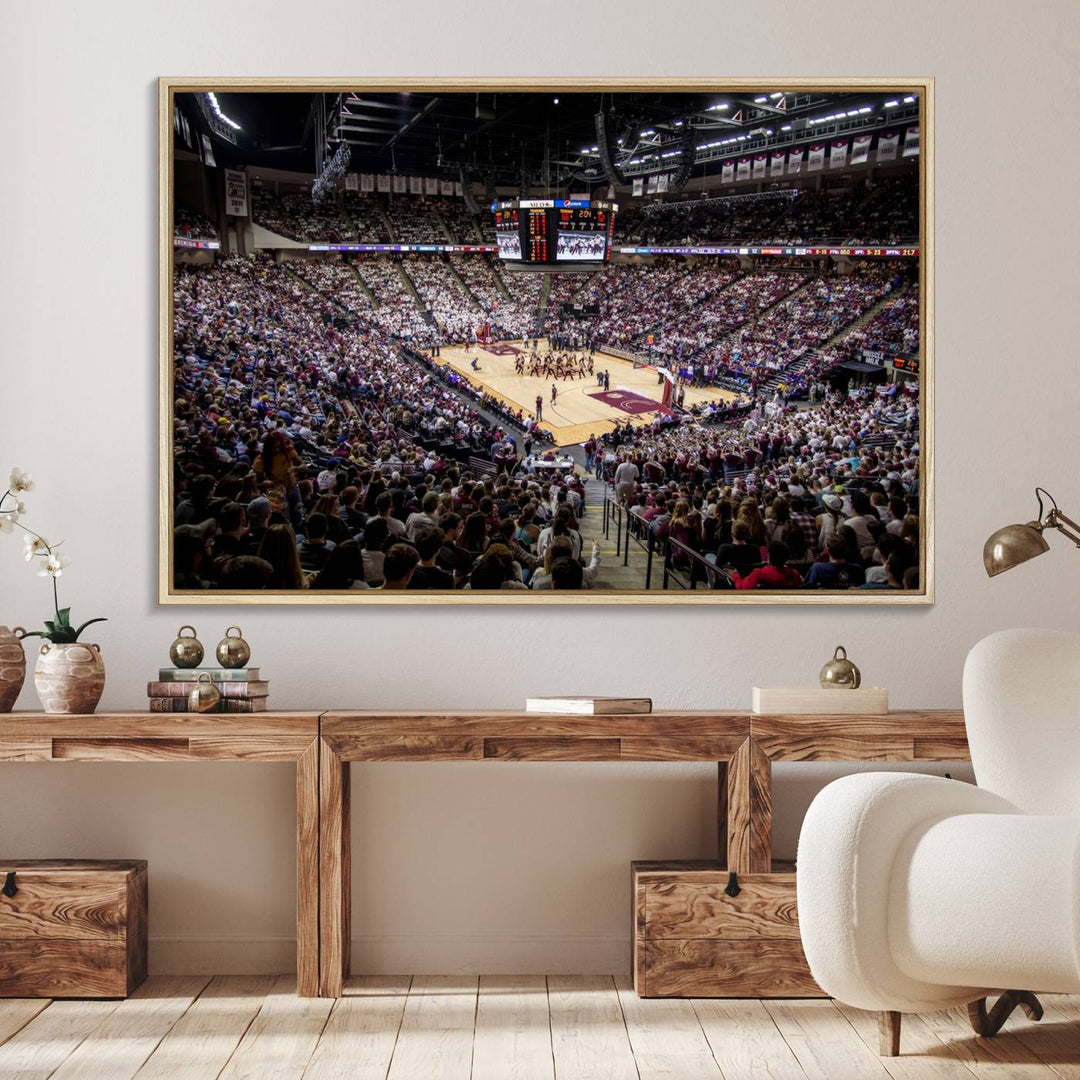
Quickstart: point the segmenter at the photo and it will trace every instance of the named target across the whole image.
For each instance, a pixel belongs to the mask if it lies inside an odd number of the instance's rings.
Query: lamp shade
[[[1049,546],[1043,536],[1038,523],[1033,522],[1026,524],[1014,524],[1003,527],[992,534],[985,543],[983,554],[984,566],[988,575],[992,577],[1049,550]]]

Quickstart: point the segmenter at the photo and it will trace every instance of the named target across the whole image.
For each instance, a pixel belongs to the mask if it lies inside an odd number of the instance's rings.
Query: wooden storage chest
[[[0,860],[0,997],[44,997],[115,998],[128,996],[147,976],[147,863],[143,860],[93,861],[61,860]]]
[[[634,918],[633,969],[635,990],[643,997],[817,997],[825,995],[811,977],[798,934],[794,864],[773,862],[772,873],[737,875],[735,897],[726,892],[731,876],[714,861],[633,862],[632,864]]]

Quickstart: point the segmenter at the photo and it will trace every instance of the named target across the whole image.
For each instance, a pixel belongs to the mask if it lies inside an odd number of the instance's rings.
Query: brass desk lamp
[[[1035,488],[1039,506],[1038,519],[1024,524],[1012,524],[999,529],[988,538],[984,546],[983,559],[987,574],[992,577],[1049,550],[1049,546],[1043,535],[1046,529],[1057,529],[1080,549],[1080,526],[1061,512],[1052,496],[1042,488]],[[1044,515],[1043,495],[1050,503],[1052,508]]]

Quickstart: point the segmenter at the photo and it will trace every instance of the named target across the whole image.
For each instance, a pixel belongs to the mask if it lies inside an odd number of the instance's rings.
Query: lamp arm
[[[1048,515],[1046,524],[1056,529],[1080,548],[1080,526],[1060,511],[1055,508]]]

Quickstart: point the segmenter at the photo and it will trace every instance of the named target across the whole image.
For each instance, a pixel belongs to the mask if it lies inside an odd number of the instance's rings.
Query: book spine
[[[259,681],[261,669],[255,668],[242,669],[198,668],[181,669],[177,668],[159,669],[159,680],[165,682],[189,682],[197,680],[201,674],[208,674],[214,682],[246,682]]]
[[[258,682],[220,682],[212,684],[224,698],[253,698],[266,697],[268,693],[268,682],[260,681]],[[158,682],[149,682],[147,692],[150,697],[186,697],[198,684],[194,682],[177,682],[162,681]]]
[[[250,713],[267,711],[267,698],[242,699],[228,698],[222,700],[223,711],[229,713]]]
[[[267,697],[249,699],[223,698],[211,712],[240,713],[250,713],[267,711]],[[149,712],[188,712],[188,698],[184,697],[149,697]]]
[[[149,696],[149,712],[184,712],[188,711],[188,700],[186,695],[182,697],[171,697]]]

